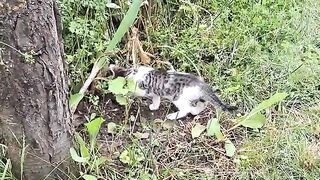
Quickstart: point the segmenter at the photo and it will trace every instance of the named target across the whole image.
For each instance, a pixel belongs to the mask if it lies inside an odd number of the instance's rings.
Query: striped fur
[[[150,110],[155,110],[159,108],[160,102],[160,98],[164,98],[168,99],[173,102],[179,111],[168,115],[167,118],[170,119],[178,119],[183,117],[190,113],[195,115],[198,114],[204,110],[207,102],[219,107],[225,111],[232,111],[238,109],[234,106],[231,106],[224,103],[216,96],[212,88],[198,77],[191,74],[178,72],[164,71],[154,69],[150,67],[145,66],[141,66],[129,74],[128,78],[132,78],[136,82],[139,89],[135,94],[139,96],[152,97],[153,103],[149,106]]]

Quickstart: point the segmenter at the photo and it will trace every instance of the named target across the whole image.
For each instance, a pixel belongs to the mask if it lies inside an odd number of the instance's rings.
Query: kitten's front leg
[[[152,104],[149,105],[149,109],[151,110],[155,110],[159,109],[161,98],[160,100],[160,96],[153,96],[152,99]]]

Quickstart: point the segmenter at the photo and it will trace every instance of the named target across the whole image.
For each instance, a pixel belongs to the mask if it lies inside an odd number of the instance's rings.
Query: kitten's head
[[[143,80],[145,75],[149,73],[150,71],[155,70],[151,67],[145,66],[141,66],[136,69],[137,68],[131,68],[130,71],[127,76],[128,79],[133,79],[135,81],[139,81]]]

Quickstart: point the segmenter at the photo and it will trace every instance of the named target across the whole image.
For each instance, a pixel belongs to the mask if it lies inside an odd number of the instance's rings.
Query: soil
[[[97,140],[100,147],[100,154],[111,159],[108,167],[113,167],[119,174],[119,178],[127,176],[125,173],[128,166],[119,160],[119,153],[130,147],[134,146],[136,138],[135,133],[141,133],[148,136],[144,138],[138,138],[140,146],[147,149],[146,152],[150,153],[152,157],[145,157],[153,160],[154,164],[147,164],[152,169],[161,171],[161,169],[176,168],[183,169],[190,173],[201,174],[216,175],[222,179],[228,179],[236,174],[235,164],[232,159],[228,158],[225,154],[224,143],[218,142],[214,137],[203,136],[195,139],[191,137],[191,131],[196,122],[205,126],[210,118],[215,117],[213,107],[209,107],[199,115],[195,116],[189,115],[187,117],[174,121],[165,120],[166,115],[177,110],[174,105],[165,100],[161,102],[160,108],[155,111],[151,111],[148,106],[152,100],[145,98],[135,98],[130,102],[127,111],[125,106],[119,105],[112,94],[102,95],[102,93],[96,91],[94,94],[99,96],[99,104],[95,106],[88,102],[88,99],[84,99],[79,105],[74,117],[74,124],[79,132],[83,132],[84,123],[86,123],[92,113],[96,113],[96,115],[104,117],[105,121],[102,125]],[[225,135],[237,145],[241,144],[243,132],[237,131],[232,131]],[[108,133],[107,123],[112,122],[125,128],[121,133],[112,134]],[[231,127],[231,121],[223,121],[221,125],[222,129]],[[157,141],[159,145],[152,145],[153,140]],[[86,133],[81,133],[85,137]],[[224,120],[229,118],[222,117]]]
[[[132,116],[137,117],[137,121],[140,121],[140,119],[147,120],[165,119],[165,116],[169,113],[178,110],[172,105],[168,101],[162,102],[158,110],[154,111],[150,111],[148,106],[151,102],[151,100],[147,98],[136,98],[132,100],[128,107],[128,114],[126,111],[126,107],[117,103],[114,96],[112,94],[108,94],[104,96],[100,96],[100,100],[98,105],[98,109],[95,109],[94,106],[87,101],[83,101],[79,103],[75,116],[76,118],[74,124],[76,127],[86,122],[85,116],[90,115],[92,113],[100,114],[106,120],[109,122],[121,123],[128,117]],[[192,115],[188,115],[190,116],[180,119],[184,121],[187,120],[191,120]]]
[[[95,95],[99,97],[99,104],[95,107],[86,100],[80,102],[78,106],[77,110],[75,114],[75,120],[74,124],[76,127],[86,122],[83,115],[90,115],[91,113],[95,113],[104,117],[108,122],[112,122],[119,123],[124,121],[128,117],[133,116],[137,117],[138,122],[141,118],[147,120],[164,119],[169,112],[173,112],[177,110],[174,105],[167,101],[162,102],[159,109],[155,111],[150,111],[148,106],[151,102],[151,100],[147,98],[137,98],[133,99],[129,104],[128,108],[129,108],[127,113],[125,106],[119,105],[115,99],[114,95],[110,94],[102,95],[104,94],[94,87],[96,84],[96,82],[93,82],[90,88],[90,93]],[[106,71],[100,75],[110,77],[114,72],[114,78],[121,76],[123,77],[127,72],[127,69],[122,68],[116,66],[113,73],[110,71]],[[190,120],[191,115],[182,119],[180,120]]]

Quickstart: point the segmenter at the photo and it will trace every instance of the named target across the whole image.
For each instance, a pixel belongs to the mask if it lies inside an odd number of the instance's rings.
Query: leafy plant
[[[97,180],[98,178],[92,175],[82,174],[82,178],[85,180]]]
[[[7,150],[7,146],[6,146],[2,144],[0,144],[0,178],[1,180],[6,179],[14,179],[11,172],[12,167],[11,162],[11,160],[6,158],[5,157],[6,152]]]
[[[117,126],[114,122],[109,122],[107,126],[108,132],[109,133],[114,134],[116,130]]]
[[[216,118],[214,118],[210,120],[209,121],[207,124],[207,135],[210,136],[214,136],[219,140],[223,140],[224,138],[223,134],[222,134],[219,122],[220,121]]]
[[[119,158],[122,163],[129,164],[130,166],[134,166],[138,165],[139,162],[144,160],[145,159],[144,156],[143,151],[142,153],[141,149],[136,148],[132,149],[130,148],[125,150],[120,154]]]
[[[76,104],[80,102],[83,97],[83,94],[77,93],[76,94],[72,94],[70,97],[69,101],[69,105],[70,107],[74,107]]]
[[[313,138],[319,136],[319,116],[317,104],[320,97],[319,80],[320,69],[319,62],[319,0],[297,1],[222,1],[183,1],[174,0],[170,1],[157,1],[143,7],[143,12],[139,18],[140,39],[144,49],[164,61],[169,61],[176,69],[197,74],[197,68],[207,82],[213,82],[223,90],[222,97],[240,105],[245,109],[252,109],[252,111],[227,124],[231,124],[231,129],[223,127],[229,116],[219,116],[210,120],[205,130],[195,135],[199,126],[193,124],[193,146],[189,148],[189,136],[184,135],[189,132],[189,126],[178,128],[166,121],[160,126],[162,131],[154,130],[155,126],[150,127],[149,138],[141,140],[142,134],[136,132],[150,122],[126,121],[125,128],[119,124],[108,123],[108,132],[117,140],[126,146],[123,159],[133,162],[139,148],[150,148],[149,152],[143,151],[146,159],[132,164],[115,161],[116,169],[111,163],[103,167],[103,176],[98,179],[124,179],[171,179],[209,179],[218,172],[226,169],[225,164],[228,170],[221,178],[227,178],[237,173],[237,179],[248,179],[255,177],[262,179],[274,179],[274,177],[309,179],[318,179],[319,171],[317,140]],[[122,19],[130,5],[125,1],[93,0],[86,1],[74,0],[61,0],[64,25],[64,36],[72,93],[77,93],[88,76],[92,64],[100,58],[102,53],[112,54],[112,60],[123,62],[123,52],[115,54],[116,49],[111,52],[105,51],[119,24],[118,19]],[[266,118],[264,110],[253,112],[262,99],[279,90],[290,93],[290,97],[282,107],[284,111],[272,111],[272,116]],[[215,147],[206,148],[212,139],[224,143],[225,155],[234,156],[241,143],[241,149],[234,161],[234,168],[230,168],[231,161],[223,163],[219,157],[214,157]],[[103,82],[104,92],[108,92],[109,81]],[[132,138],[138,138],[139,141],[130,146]],[[115,149],[113,152],[119,155],[123,150]],[[124,95],[119,95],[120,101],[126,99]],[[127,55],[131,52],[129,48],[125,48]],[[211,162],[204,154],[210,154]],[[193,173],[200,169],[205,173]],[[286,105],[290,105],[290,110],[285,110]],[[213,137],[202,139],[202,135]],[[88,175],[93,173],[87,171],[83,175]],[[254,130],[260,127],[264,129],[260,131]],[[208,166],[217,167],[211,170]],[[270,118],[272,123],[266,123]],[[247,133],[253,127],[254,131]],[[230,138],[235,136],[236,141]],[[199,157],[195,162],[194,157]],[[145,115],[141,110],[141,116]]]
[[[98,117],[85,124],[86,128],[86,132],[88,133],[89,137],[90,144],[88,146],[83,139],[79,134],[80,133],[75,133],[75,139],[79,146],[79,154],[75,148],[70,148],[70,153],[71,157],[75,162],[79,163],[85,168],[85,172],[81,172],[83,178],[88,179],[97,178],[94,176],[87,173],[92,173],[92,169],[96,169],[96,174],[98,174],[97,170],[98,171],[99,167],[107,161],[107,158],[100,156],[96,150],[97,149],[96,140],[97,135],[100,129],[101,125],[104,121],[104,119],[100,117]]]
[[[87,128],[87,132],[89,133],[90,144],[91,146],[90,150],[93,151],[96,144],[96,138],[101,126],[101,125],[104,121],[104,119],[100,117],[98,118],[97,118],[93,120],[88,123],[85,124],[86,128]]]
[[[108,90],[112,93],[116,95],[116,100],[119,104],[123,105],[127,105],[128,102],[127,99],[130,92],[135,92],[137,88],[135,83],[134,81],[129,79],[127,81],[125,78],[121,77],[116,77],[118,78],[108,81]]]
[[[228,131],[232,130],[241,125],[245,127],[254,128],[260,128],[264,125],[266,121],[266,117],[260,113],[262,112],[260,111],[264,110],[281,101],[287,97],[288,93],[276,93],[268,99],[262,102],[248,114],[238,119],[236,125],[235,125],[227,131]],[[206,127],[198,123],[192,128],[192,132],[191,133],[193,138],[199,137],[201,133],[205,130],[207,130],[207,135],[210,136],[215,136],[219,141],[224,140],[225,145],[226,155],[232,157],[236,151],[236,149],[233,143],[228,139],[226,139],[221,131],[220,125],[217,117],[209,121],[208,120],[207,127]]]
[[[224,146],[226,153],[226,155],[230,157],[234,156],[235,152],[236,152],[236,148],[234,144],[228,139],[225,141],[225,146]]]
[[[94,105],[94,107],[97,107],[99,102],[99,96],[90,94],[88,97],[90,103]]]
[[[286,98],[289,95],[286,93],[276,93],[268,99],[262,102],[248,114],[242,117],[241,117],[237,120],[237,124],[233,127],[230,130],[235,128],[241,125],[246,127],[253,128],[260,128],[264,125],[266,121],[266,117],[265,116],[261,114],[261,111],[266,109],[279,102]]]

